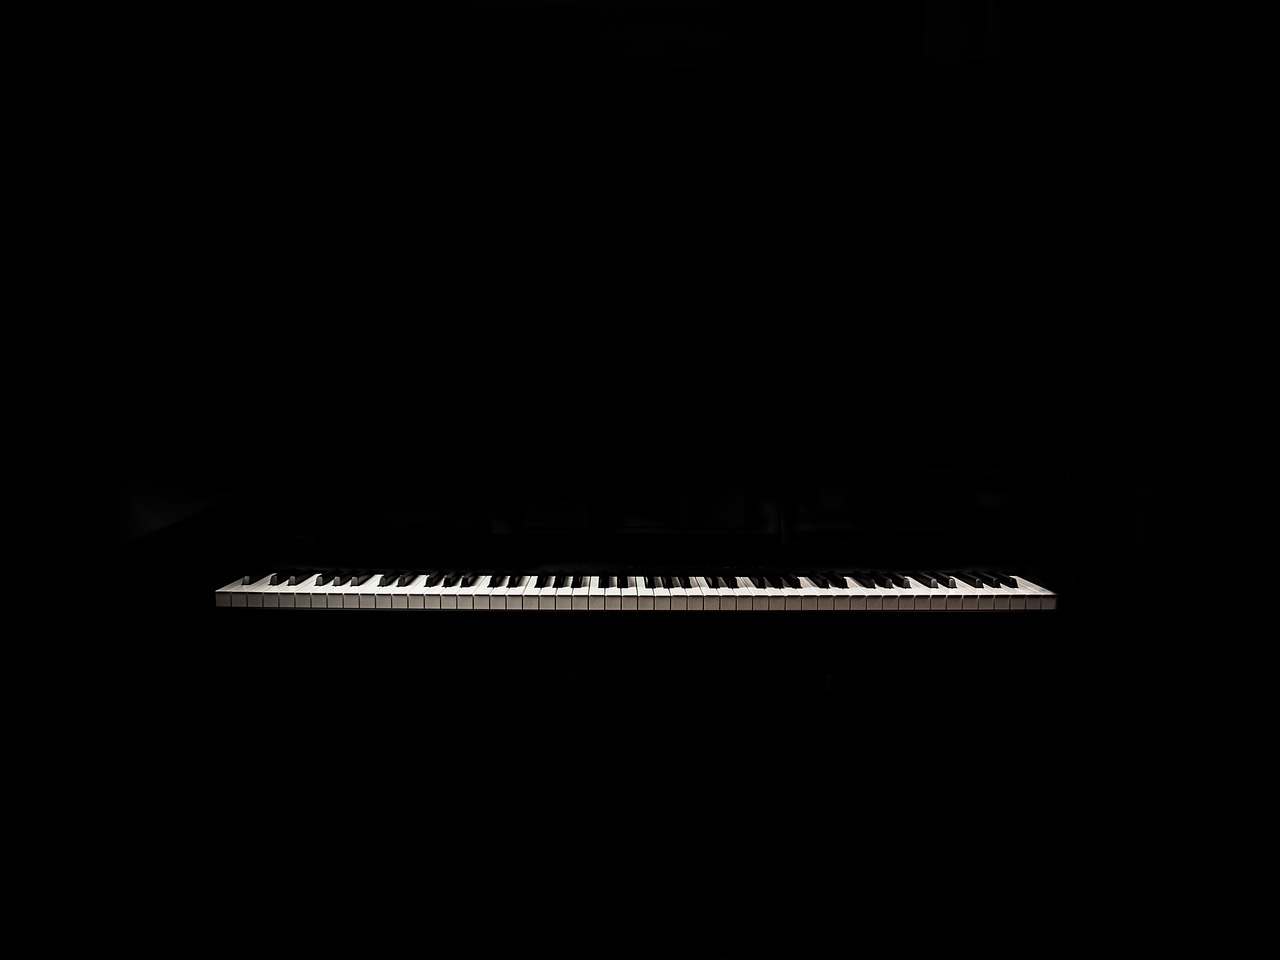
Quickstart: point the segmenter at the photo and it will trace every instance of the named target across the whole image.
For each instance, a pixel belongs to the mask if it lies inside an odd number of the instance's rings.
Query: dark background
[[[136,868],[145,905],[112,920],[142,943],[359,956],[488,954],[734,956],[767,948],[800,956],[880,943],[1002,943],[1084,938],[1111,888],[1095,864],[1131,817],[1144,764],[1134,679],[1151,643],[1135,597],[1151,597],[1170,525],[1160,492],[1179,463],[1165,431],[1159,332],[1140,320],[1143,287],[1159,279],[1147,233],[1161,215],[1127,113],[1142,42],[1120,8],[1014,10],[1007,4],[540,3],[532,0],[285,15],[215,13],[140,25],[128,68],[137,109],[107,127],[99,243],[114,251],[93,283],[121,320],[99,329],[90,494],[112,583],[144,584],[148,602],[104,606],[122,642],[102,658],[102,720],[86,753],[113,799],[105,850]],[[211,593],[245,565],[317,553],[345,565],[414,552],[632,555],[639,545],[679,566],[691,547],[717,559],[841,556],[867,566],[1002,565],[1038,571],[1064,602],[1047,623],[799,626],[749,623],[709,635],[704,628],[505,623],[356,633],[346,618],[248,624],[214,616]]]

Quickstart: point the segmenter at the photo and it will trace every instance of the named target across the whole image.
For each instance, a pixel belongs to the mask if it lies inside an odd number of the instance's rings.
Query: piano
[[[318,572],[285,570],[260,576],[248,575],[215,591],[218,606],[281,609],[366,610],[577,611],[941,611],[1055,610],[1057,595],[1027,578],[986,571],[935,573],[853,572],[759,573],[647,574],[561,572],[551,573],[482,573],[470,571],[340,571]]]

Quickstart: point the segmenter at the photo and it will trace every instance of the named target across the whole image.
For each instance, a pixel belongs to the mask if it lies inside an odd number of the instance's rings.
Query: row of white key
[[[1014,577],[1018,587],[1006,586],[975,588],[956,580],[956,586],[931,588],[907,576],[908,587],[863,587],[852,582],[846,587],[820,588],[807,577],[799,576],[800,588],[757,587],[746,577],[725,577],[737,586],[719,587],[698,576],[689,577],[690,587],[648,587],[643,577],[627,577],[627,586],[602,587],[598,576],[584,577],[582,587],[537,586],[537,576],[521,576],[517,585],[491,586],[491,577],[481,575],[469,586],[426,585],[429,576],[422,574],[406,585],[379,586],[376,575],[359,585],[319,586],[317,573],[295,585],[270,583],[270,575],[252,584],[232,583],[216,591],[216,605],[243,607],[355,609],[558,610],[814,610],[931,610],[935,611],[996,610],[1043,610],[1056,608],[1056,594],[1021,577]]]

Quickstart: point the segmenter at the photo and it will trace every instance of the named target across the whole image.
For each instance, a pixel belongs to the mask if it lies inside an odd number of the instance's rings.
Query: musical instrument
[[[678,574],[478,573],[452,571],[336,572],[290,571],[246,576],[215,591],[215,603],[220,607],[346,610],[605,611],[938,611],[1055,610],[1056,594],[1024,577],[992,572],[921,572],[693,573]]]

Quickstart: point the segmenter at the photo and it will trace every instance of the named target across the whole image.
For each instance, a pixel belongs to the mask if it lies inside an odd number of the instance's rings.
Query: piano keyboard
[[[661,610],[740,611],[919,611],[1050,610],[1057,606],[1055,593],[1020,576],[985,572],[839,573],[720,575],[623,575],[472,573],[442,571],[342,572],[289,571],[247,576],[216,590],[216,606],[300,609],[417,610],[525,610],[596,611]]]

